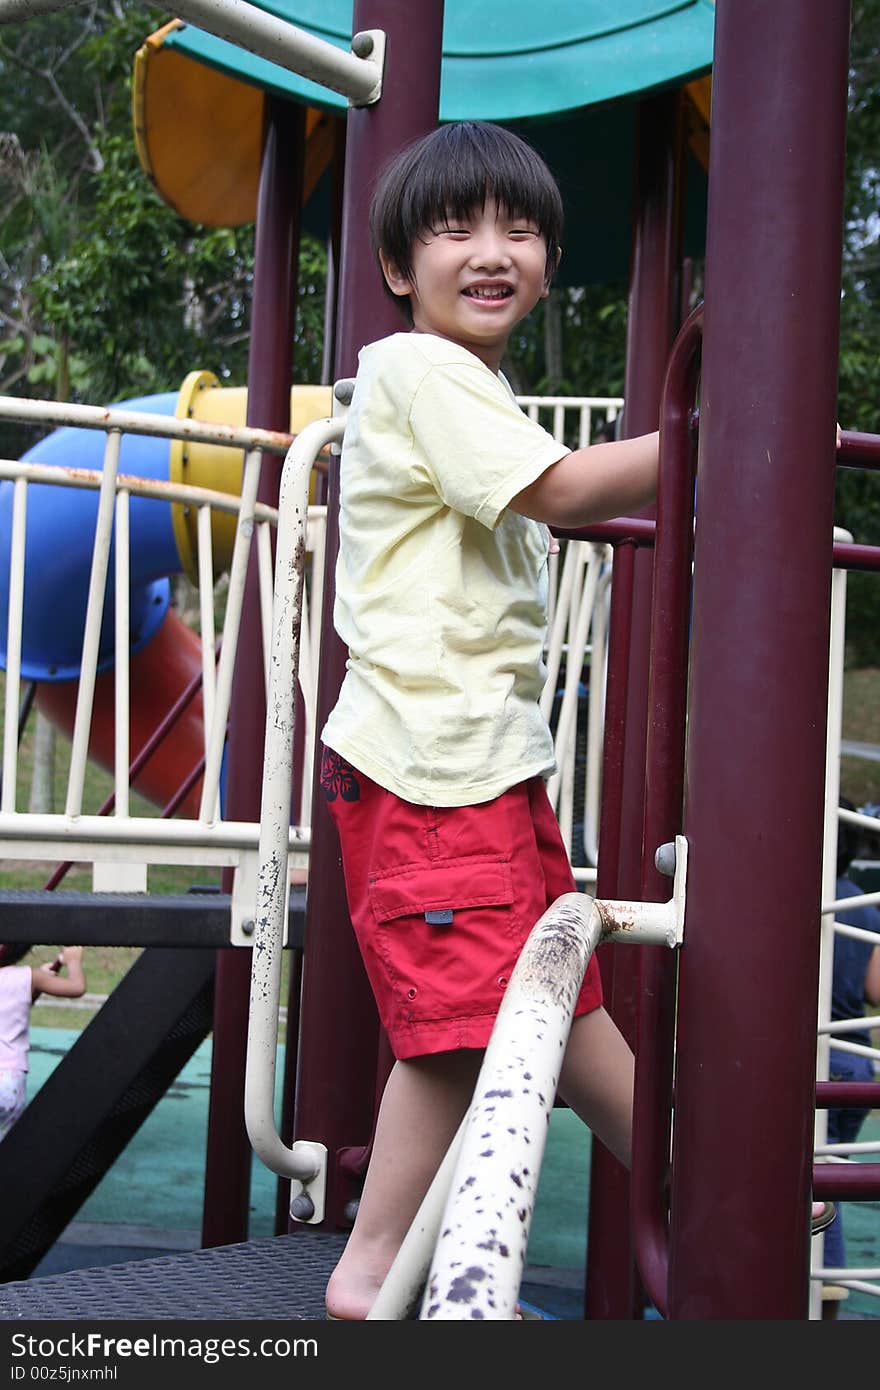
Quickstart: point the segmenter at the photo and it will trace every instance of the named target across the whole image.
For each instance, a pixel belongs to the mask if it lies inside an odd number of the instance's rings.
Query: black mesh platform
[[[142,1259],[0,1285],[0,1320],[288,1320],[325,1320],[324,1289],[348,1237],[344,1234],[305,1232],[151,1259]]]

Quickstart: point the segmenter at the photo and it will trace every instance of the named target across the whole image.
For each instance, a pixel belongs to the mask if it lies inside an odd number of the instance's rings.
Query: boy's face
[[[382,255],[381,262],[388,283],[395,295],[410,296],[414,330],[447,338],[470,350],[495,372],[499,368],[511,331],[548,292],[546,277],[547,246],[535,223],[524,217],[510,217],[489,197],[465,219],[450,218],[448,223],[425,230],[412,248],[413,275],[408,279]]]

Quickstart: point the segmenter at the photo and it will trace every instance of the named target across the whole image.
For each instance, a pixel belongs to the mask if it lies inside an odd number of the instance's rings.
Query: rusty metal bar
[[[179,419],[117,407],[102,407],[83,404],[46,401],[21,397],[0,396],[0,414],[1,418],[39,425],[66,426],[156,437],[217,444],[239,449],[258,449],[283,455],[290,446],[293,436],[288,432]],[[223,493],[217,496],[229,505],[230,498]],[[29,466],[21,462],[20,471],[26,475]],[[70,470],[72,477],[78,470]],[[131,480],[143,483],[141,478]],[[37,468],[47,466],[30,465]]]

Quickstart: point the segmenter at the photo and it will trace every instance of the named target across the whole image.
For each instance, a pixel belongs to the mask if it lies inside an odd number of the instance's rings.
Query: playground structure
[[[877,1165],[810,1165],[816,1097],[816,1002],[820,993],[819,919],[837,791],[821,731],[827,726],[831,565],[878,568],[877,555],[832,534],[834,371],[848,8],[839,4],[807,17],[788,0],[768,14],[728,3],[717,5],[705,313],[679,326],[677,207],[680,107],[674,89],[642,99],[625,416],[627,433],[652,428],[661,412],[664,474],[655,518],[626,519],[577,542],[613,549],[597,898],[663,905],[670,887],[653,863],[656,848],[686,836],[689,862],[684,950],[604,953],[602,961],[614,1010],[637,1044],[637,1132],[632,1187],[606,1156],[594,1156],[586,1313],[592,1317],[638,1316],[646,1292],[667,1317],[803,1317],[807,1302],[809,1193],[842,1196],[877,1191]],[[326,821],[316,801],[308,833],[309,893],[296,910],[305,972],[295,1061],[303,1078],[290,1128],[296,1140],[327,1150],[321,1227],[339,1230],[365,1160],[375,1099],[387,1065],[345,927],[344,898]],[[199,831],[187,849],[224,866],[230,899],[203,913],[203,943],[232,939],[246,946],[256,893],[253,852],[262,816],[254,803],[254,730],[263,728],[266,684],[265,621],[255,596],[265,542],[248,554],[250,517],[270,521],[267,471],[247,465],[230,571],[244,618],[234,642],[224,636],[215,691],[211,642],[202,645],[206,742]],[[380,98],[349,111],[333,380],[351,376],[356,350],[389,316],[357,232],[370,171],[386,153],[436,121],[442,6],[425,5],[424,31],[413,35],[399,4],[361,0],[351,32],[381,28],[390,36]],[[281,453],[289,443],[289,367],[277,305],[289,301],[284,229],[297,217],[288,155],[304,150],[304,115],[272,97],[266,126],[258,230],[267,246],[255,287],[249,437],[234,442]],[[223,951],[218,962],[214,1010],[216,1091],[206,1180],[205,1245],[223,1245],[247,1234],[228,1195],[243,1191],[241,1114],[243,951]],[[128,750],[119,743],[116,814],[98,826],[69,793],[66,824],[46,827],[69,857],[147,860],[180,834],[124,816]],[[128,636],[119,598],[128,591],[122,506],[117,525],[117,710],[123,707]],[[316,725],[339,683],[341,654],[326,626],[317,654]],[[3,834],[23,838],[37,830],[8,800],[6,761],[19,711],[9,699],[5,724]],[[782,79],[810,97],[793,101],[770,133],[760,123],[760,95]],[[813,200],[784,171],[808,157],[829,197]],[[841,462],[876,465],[877,440],[844,435]],[[78,768],[86,755],[89,704],[81,678],[73,733]],[[700,526],[692,536],[695,405],[699,370]],[[318,1081],[329,1072],[348,1081],[344,1108],[329,1112]],[[223,820],[215,820],[227,696],[230,718]],[[402,87],[393,67],[405,32],[406,64],[433,79]],[[778,537],[793,527],[799,536],[780,587]],[[326,572],[332,573],[333,458],[328,465]],[[100,494],[105,519],[111,510],[115,467],[104,464]],[[736,75],[748,60],[755,108],[741,101]],[[44,857],[45,842],[20,838],[15,857]],[[100,604],[84,641],[99,659]],[[771,243],[760,213],[771,197],[778,210]],[[774,1010],[779,1047],[769,1048],[762,1018]],[[667,1213],[660,1188],[671,1150],[671,1209]],[[807,79],[820,63],[830,77],[820,96]],[[207,976],[193,963],[193,997],[203,994]],[[737,1149],[717,1122],[720,1094]],[[619,1239],[632,1205],[633,1250]],[[177,484],[175,506],[199,500]],[[748,876],[748,923],[743,922],[742,876]],[[775,808],[785,800],[785,829],[774,826]],[[770,1142],[764,1128],[767,1112],[778,1117]],[[677,1053],[672,1134],[672,1045]],[[832,1091],[819,1082],[819,1116]],[[790,985],[780,1006],[779,969]],[[755,659],[742,657],[746,628]],[[731,360],[729,343],[749,344]],[[179,438],[200,431],[181,422]]]

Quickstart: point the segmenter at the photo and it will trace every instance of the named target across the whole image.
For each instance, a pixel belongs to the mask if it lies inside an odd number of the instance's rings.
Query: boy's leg
[[[626,1167],[630,1167],[634,1062],[632,1050],[603,1006],[574,1018],[561,1071],[558,1093],[599,1139]]]
[[[476,1049],[396,1061],[383,1094],[372,1153],[355,1223],[343,1254],[327,1284],[326,1310],[338,1319],[365,1319],[471,1100],[483,1054]]]

